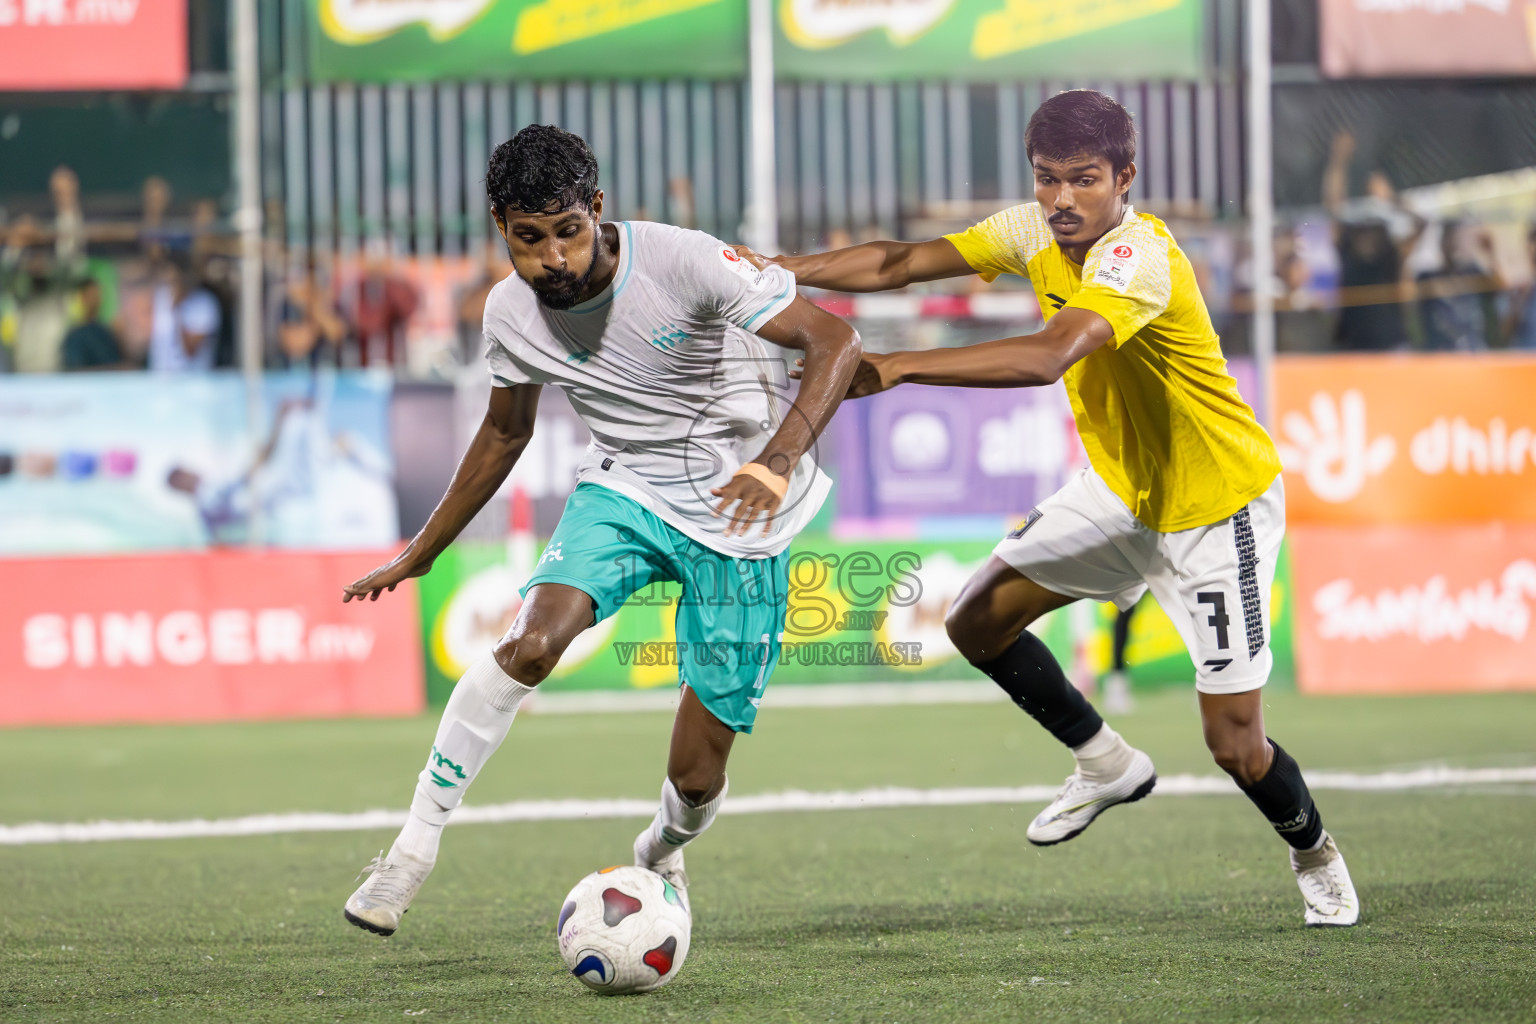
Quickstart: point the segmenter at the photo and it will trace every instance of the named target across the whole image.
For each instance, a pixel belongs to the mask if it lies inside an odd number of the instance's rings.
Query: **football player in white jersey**
[[[658,814],[634,842],[634,863],[657,871],[670,883],[669,896],[687,905],[682,848],[710,825],[726,792],[726,760],[737,732],[749,732],[764,688],[778,658],[788,594],[788,544],[823,502],[831,482],[815,465],[811,448],[848,388],[860,358],[860,339],[850,326],[796,294],[793,275],[776,266],[760,270],[709,234],[644,222],[603,223],[597,161],[582,138],[553,126],[530,125],[495,150],[486,175],[491,211],[516,271],[491,291],[483,321],[492,381],[489,409],[435,512],[398,558],[345,588],[345,599],[375,599],[405,579],[421,576],[504,481],[531,437],[541,386],[561,387],[593,436],[560,522],[523,592],[525,599],[508,634],[461,678],[446,707],[403,830],[344,908],[347,921],[378,934],[391,935],[435,863],[442,829],[477,774],[506,737],[519,704],[550,673],[577,634],[616,612],[629,596],[661,580],[682,584],[676,626],[681,696]],[[786,360],[759,340],[798,350],[806,366],[795,402],[783,401],[773,382],[788,382]]]

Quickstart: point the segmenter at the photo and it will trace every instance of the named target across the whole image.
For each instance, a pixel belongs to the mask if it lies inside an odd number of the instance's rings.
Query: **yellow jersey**
[[[1096,242],[1081,265],[1073,262],[1056,242],[1038,202],[1009,208],[949,239],[973,269],[990,282],[1003,272],[1029,277],[1047,321],[1065,306],[1090,310],[1104,317],[1114,329],[1114,339],[1068,368],[1064,379],[1078,429],[1092,466],[1142,523],[1160,533],[1214,524],[1232,515],[1266,490],[1282,470],[1273,441],[1242,398],[1230,373],[1190,264],[1161,220],[1128,208],[1120,224]]]

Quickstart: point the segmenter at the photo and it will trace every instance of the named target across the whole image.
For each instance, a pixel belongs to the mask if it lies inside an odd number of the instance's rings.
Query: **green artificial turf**
[[[585,871],[624,859],[642,819],[468,826],[449,829],[439,865],[398,935],[385,941],[345,925],[339,912],[359,869],[391,836],[363,832],[0,848],[0,1019],[583,1021],[1533,1021],[1536,1013],[1536,793],[1528,785],[1461,791],[1318,793],[1323,818],[1344,849],[1365,907],[1361,926],[1345,931],[1306,930],[1283,846],[1241,796],[1158,797],[1109,813],[1076,841],[1039,851],[1023,838],[1034,804],[727,816],[688,854],[696,922],[691,953],[675,984],[649,996],[602,999],[563,974],[552,931],[562,895]],[[350,811],[404,803],[434,725],[426,720],[38,731],[0,733],[0,822],[175,818],[291,810]],[[757,735],[739,741],[731,772],[733,794],[893,785],[1009,785],[1058,782],[1071,763],[1033,723],[1008,705],[763,711]],[[1312,701],[1273,694],[1269,727],[1308,769],[1377,770],[1439,764],[1536,765],[1536,695]],[[471,794],[475,802],[554,797],[653,796],[659,785],[669,721],[665,715],[545,716],[525,715]],[[1211,773],[1189,694],[1153,696],[1115,725],[1154,756],[1162,773]]]

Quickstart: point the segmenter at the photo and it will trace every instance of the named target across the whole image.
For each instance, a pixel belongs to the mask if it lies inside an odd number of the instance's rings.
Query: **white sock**
[[[504,740],[523,697],[534,691],[506,674],[490,653],[469,667],[454,690],[445,709],[426,766],[420,774],[406,825],[391,848],[391,854],[400,853],[428,863],[435,862],[441,831],[479,771]]]
[[[1096,782],[1107,782],[1119,777],[1129,765],[1133,755],[1133,749],[1106,723],[1090,740],[1072,750],[1077,762],[1078,772],[1084,779]]]
[[[707,803],[695,805],[686,802],[669,778],[664,781],[661,796],[661,805],[647,832],[643,833],[636,852],[646,863],[655,864],[693,840],[711,825],[728,790],[728,778],[723,782],[719,793]]]

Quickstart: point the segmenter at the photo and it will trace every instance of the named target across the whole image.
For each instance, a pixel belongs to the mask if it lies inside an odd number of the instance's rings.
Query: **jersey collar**
[[[613,301],[626,285],[633,266],[633,233],[630,222],[622,221],[615,225],[619,235],[618,262],[610,282],[601,292],[565,311],[571,314],[587,314],[600,310]]]

